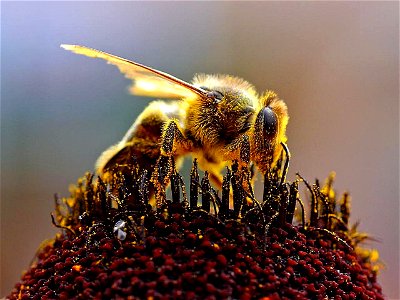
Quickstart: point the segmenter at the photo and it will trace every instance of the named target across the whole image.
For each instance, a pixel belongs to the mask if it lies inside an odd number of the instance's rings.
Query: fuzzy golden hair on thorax
[[[215,74],[211,75],[205,74],[197,74],[192,81],[193,85],[201,87],[206,87],[212,90],[215,89],[222,88],[240,92],[245,96],[251,99],[255,104],[257,101],[258,95],[253,85],[247,81],[239,77],[229,75]]]

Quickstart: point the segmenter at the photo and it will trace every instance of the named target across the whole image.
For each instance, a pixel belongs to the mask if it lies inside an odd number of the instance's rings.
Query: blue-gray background
[[[57,2],[2,2],[1,29],[1,252],[1,295],[7,294],[33,256],[41,241],[54,235],[57,231],[52,227],[49,215],[53,208],[53,192],[68,196],[68,185],[92,167],[99,154],[122,136],[149,100],[135,98],[127,94],[128,81],[114,68],[101,61],[71,54],[59,48],[60,43],[76,43],[96,48],[161,69],[185,80],[190,80],[195,72],[235,74],[252,82],[258,90],[273,89],[287,102],[291,118],[288,126],[289,146],[293,155],[289,179],[298,171],[307,179],[324,178],[332,169],[337,172],[336,188],[340,193],[348,189],[353,197],[352,221],[361,220],[360,229],[370,233],[381,242],[370,242],[368,246],[379,249],[387,268],[378,277],[388,298],[398,298],[399,262],[399,184],[398,21],[398,3],[394,2],[234,2],[204,3],[182,2]]]

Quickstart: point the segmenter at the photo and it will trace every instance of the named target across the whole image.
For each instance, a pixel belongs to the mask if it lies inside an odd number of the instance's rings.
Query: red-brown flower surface
[[[371,263],[371,254],[360,255],[359,241],[366,237],[354,230],[348,229],[349,206],[347,195],[337,205],[330,181],[321,189],[317,184],[309,187],[312,195],[310,219],[306,221],[303,216],[298,225],[292,224],[296,202],[300,202],[298,188],[301,177],[293,183],[283,183],[276,168],[265,180],[263,202],[258,202],[254,197],[247,181],[247,173],[239,171],[235,165],[225,178],[221,197],[211,187],[206,176],[200,182],[195,166],[192,171],[189,200],[182,191],[183,183],[179,174],[174,173],[171,178],[171,198],[155,209],[147,201],[148,182],[145,174],[132,167],[133,171],[117,174],[107,183],[89,176],[78,184],[69,199],[56,199],[56,220],[64,232],[42,248],[35,262],[16,285],[9,298],[16,299],[252,299],[383,299],[381,288],[376,280],[376,269]],[[229,196],[229,191],[233,191],[233,199]],[[201,194],[201,206],[197,205]]]

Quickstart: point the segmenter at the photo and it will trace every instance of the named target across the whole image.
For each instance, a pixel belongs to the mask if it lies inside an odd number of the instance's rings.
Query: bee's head
[[[247,131],[251,126],[251,120],[254,113],[257,100],[257,95],[252,85],[242,79],[226,75],[197,75],[194,80],[194,85],[205,91],[205,96],[194,99],[188,105],[188,112],[187,119],[194,128],[193,133],[199,135],[198,138],[202,141],[206,141],[212,143],[219,143],[228,144],[240,134]]]

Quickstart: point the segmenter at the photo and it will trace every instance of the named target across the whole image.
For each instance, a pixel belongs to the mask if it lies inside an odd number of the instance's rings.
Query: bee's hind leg
[[[170,178],[175,168],[174,157],[178,157],[183,155],[190,151],[192,145],[190,141],[186,139],[177,120],[172,119],[165,125],[161,139],[161,154],[155,166],[151,181],[152,181],[155,187],[155,193],[157,206],[160,207],[165,201],[165,190],[170,180]]]
[[[187,152],[190,148],[190,143],[185,137],[177,120],[171,120],[165,125],[162,136],[161,153],[162,155],[167,156],[177,155],[181,155]]]

